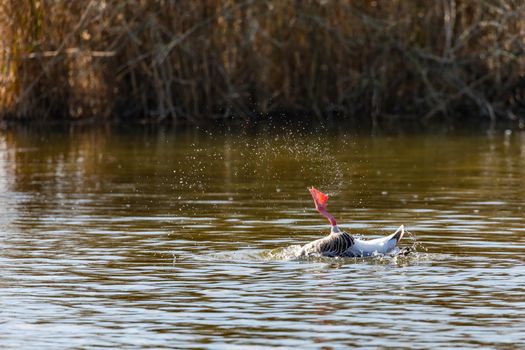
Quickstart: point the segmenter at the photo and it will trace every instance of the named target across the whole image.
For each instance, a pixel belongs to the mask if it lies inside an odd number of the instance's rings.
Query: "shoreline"
[[[3,35],[0,50],[0,119],[32,118],[47,121],[53,119],[112,119],[119,115],[126,121],[204,125],[223,119],[258,120],[265,116],[281,115],[306,117],[313,120],[338,123],[347,116],[359,123],[371,123],[373,129],[388,120],[396,123],[409,116],[424,123],[462,121],[466,115],[491,122],[525,120],[525,42],[522,35],[525,30],[525,3],[473,3],[469,1],[422,3],[418,1],[309,1],[305,2],[285,1],[148,2],[96,1],[55,2],[0,0],[0,31]]]

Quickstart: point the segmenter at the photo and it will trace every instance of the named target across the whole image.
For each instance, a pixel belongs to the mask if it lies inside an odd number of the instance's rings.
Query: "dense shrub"
[[[197,123],[225,117],[256,118],[264,114],[282,112],[319,118],[368,118],[373,119],[403,117],[424,120],[446,116],[452,118],[471,116],[493,120],[525,118],[525,2],[509,0],[418,0],[364,1],[338,0],[200,1],[93,0],[63,1],[39,0],[0,0],[0,114],[6,117],[24,117],[38,119],[110,117],[179,121]]]

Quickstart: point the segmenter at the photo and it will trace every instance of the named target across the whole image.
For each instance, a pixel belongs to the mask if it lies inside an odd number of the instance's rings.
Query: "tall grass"
[[[382,118],[411,118],[425,120],[442,117],[461,118],[474,115],[488,120],[525,118],[525,2],[517,0],[396,0],[382,1],[360,0],[244,0],[186,1],[102,0],[54,1],[46,0],[0,0],[0,114],[4,117],[45,119],[68,118],[108,118],[113,117],[196,123],[227,117],[251,119],[269,113],[286,113],[317,118],[366,118],[375,123]]]

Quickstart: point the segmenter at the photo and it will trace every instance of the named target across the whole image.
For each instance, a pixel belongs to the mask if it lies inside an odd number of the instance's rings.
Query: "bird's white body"
[[[370,240],[354,239],[354,244],[350,248],[350,249],[354,256],[370,256],[376,254],[387,254],[395,249],[399,240],[404,234],[404,225],[401,225],[398,229],[394,234],[388,236]]]
[[[345,257],[364,257],[376,255],[383,255],[391,252],[396,248],[398,241],[404,236],[404,227],[402,224],[395,233],[385,237],[369,240],[358,239],[351,236],[347,233],[342,231],[336,226],[332,226],[330,235],[307,244],[302,247],[300,255],[304,256],[317,255],[328,256],[332,257],[336,256]]]

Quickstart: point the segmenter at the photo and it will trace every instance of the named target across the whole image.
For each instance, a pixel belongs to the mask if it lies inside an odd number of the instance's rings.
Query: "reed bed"
[[[45,120],[91,118],[109,118],[198,123],[224,118],[255,119],[271,114],[312,118],[357,118],[377,122],[383,119],[407,118],[426,121],[443,117],[452,120],[473,117],[492,121],[525,119],[525,2],[517,0],[392,0],[386,1],[354,0],[244,0],[187,1],[105,0],[53,1],[48,0],[0,0],[0,115],[4,118]]]

